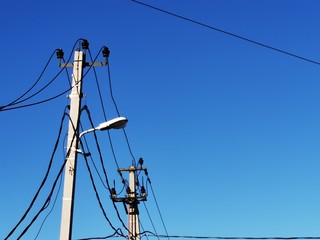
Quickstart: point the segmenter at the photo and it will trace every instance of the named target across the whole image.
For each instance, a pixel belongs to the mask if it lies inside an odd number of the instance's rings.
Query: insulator
[[[59,59],[63,59],[64,55],[64,53],[62,49],[58,49],[56,53],[57,58]]]
[[[139,159],[138,163],[142,166],[144,162],[143,158],[139,158]]]
[[[112,188],[111,190],[111,194],[114,195],[116,195],[116,191],[115,188]]]
[[[146,193],[145,187],[143,185],[141,188],[141,193],[144,194]]]
[[[103,57],[108,58],[110,54],[110,49],[109,51],[108,47],[104,47],[102,51]]]
[[[130,194],[131,192],[130,187],[127,187],[126,190],[127,194]]]
[[[89,46],[89,42],[85,39],[83,39],[82,44],[82,49],[87,50]]]

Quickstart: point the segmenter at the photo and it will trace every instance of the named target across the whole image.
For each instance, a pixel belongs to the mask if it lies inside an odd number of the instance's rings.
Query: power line
[[[320,62],[301,56],[281,49],[277,48],[271,46],[251,39],[232,33],[228,31],[223,30],[204,23],[182,16],[154,6],[145,3],[140,1],[134,0],[129,0],[133,2],[141,5],[158,11],[175,17],[198,25],[219,32],[239,39],[256,45],[262,47],[293,57],[304,61],[318,65],[320,65]]]
[[[194,239],[207,239],[226,240],[313,240],[320,239],[320,237],[309,237],[311,236],[303,237],[232,237],[212,236],[190,236],[184,235],[186,236],[180,235],[169,235],[171,236],[165,235],[157,235],[151,232],[147,231],[141,234],[148,236],[152,236],[160,238],[169,238],[167,237],[174,238]]]
[[[47,170],[43,179],[36,193],[30,203],[29,206],[18,222],[9,233],[5,238],[5,240],[7,240],[16,230],[19,226],[24,220],[29,213],[38,197],[40,193],[48,178],[52,165],[54,156],[58,146],[61,134],[63,124],[64,120],[67,115],[67,114],[65,111],[61,120],[58,136],[52,153],[51,156]],[[24,234],[29,227],[30,226],[32,225],[33,221],[32,221],[22,234]],[[42,206],[44,206],[47,204],[47,200],[46,203]],[[49,196],[48,199],[50,199]]]
[[[39,82],[47,68],[52,59],[54,55],[57,51],[59,49],[56,49],[51,55],[48,60],[39,77],[38,78],[31,87],[27,90],[22,95],[11,102],[3,106],[0,107],[2,108],[6,108],[4,107],[10,106],[14,104],[17,104],[17,102],[19,103],[18,101],[30,92]],[[25,101],[24,99],[23,101]]]
[[[105,178],[106,184],[107,184],[110,195],[112,194],[111,191],[111,189],[106,171],[106,168],[105,168],[103,159],[100,147],[98,140],[97,135],[95,131],[93,131],[93,133],[95,141],[99,156],[100,161],[103,171]],[[112,202],[113,206],[116,212],[118,218],[122,224],[125,229],[129,232],[129,230],[124,223],[121,217],[117,207],[113,200]],[[86,107],[82,110],[85,110],[87,114],[89,120],[92,127],[94,127],[94,126],[89,109]]]
[[[51,101],[64,95],[71,90],[74,86],[71,86],[66,90],[52,97],[36,102],[18,106],[15,106],[28,100],[32,98],[37,95],[50,85],[51,83],[57,79],[57,78],[62,72],[62,71],[67,68],[64,66],[46,85],[35,93],[28,97],[22,100],[20,100],[21,98],[27,94],[30,90],[34,88],[34,87],[40,79],[38,79],[34,85],[21,96],[15,100],[10,103],[3,106],[0,106],[0,112],[5,111],[15,110],[23,108],[25,108],[41,104]],[[83,40],[82,39],[78,39],[73,46],[71,53],[73,52],[75,48],[79,41]],[[69,63],[72,56],[70,53],[67,63]],[[69,85],[70,84],[70,80],[68,76]],[[53,55],[53,53],[50,58],[51,59]],[[57,51],[58,50],[54,51],[57,52]],[[42,76],[42,75],[43,74],[39,75]]]
[[[55,206],[56,202],[58,198],[62,183],[62,175],[60,175],[60,181],[56,195],[54,199],[53,205],[52,206],[50,210],[45,217],[41,224],[36,236],[35,236],[34,240],[36,240],[38,237],[45,223],[49,216],[52,212]]]
[[[114,97],[113,95],[112,84],[111,73],[110,68],[109,59],[107,60],[108,64],[107,66],[108,70],[108,80],[110,92],[111,97],[117,112],[118,116],[120,116],[120,113]],[[132,165],[136,166],[136,161],[132,151],[131,146],[129,140],[129,139],[125,130],[124,128],[123,131],[128,148],[130,154],[132,158]]]
[[[89,174],[92,185],[97,199],[99,204],[99,206],[102,211],[105,218],[109,224],[110,226],[116,233],[122,235],[120,236],[124,236],[125,235],[121,232],[119,233],[118,231],[113,225],[110,219],[109,219],[103,206],[98,192],[93,177],[90,167],[88,163],[87,157],[88,156],[84,155],[85,161]],[[80,140],[81,146],[82,144]]]

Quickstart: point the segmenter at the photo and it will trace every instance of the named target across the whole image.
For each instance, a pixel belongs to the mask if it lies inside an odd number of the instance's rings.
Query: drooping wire
[[[57,149],[59,143],[65,117],[67,116],[67,113],[64,111],[63,117],[62,117],[58,134],[52,154],[48,165],[47,170],[43,179],[38,189],[29,206],[18,222],[14,227],[9,233],[6,237],[5,240],[6,240],[15,232],[18,227],[24,220],[32,208],[40,193],[48,178],[52,165],[55,153]]]
[[[151,181],[147,173],[146,174],[148,178],[147,181],[149,182],[152,194],[156,204],[159,215],[164,229],[167,236],[168,236],[168,240],[170,240],[170,238],[165,224],[162,216],[158,202],[153,188],[151,182]]]
[[[94,66],[93,68],[94,74],[100,100],[100,102],[102,109],[104,117],[104,120],[107,121],[107,117],[105,108],[103,100],[100,86],[97,74]],[[107,133],[110,146],[113,157],[114,160],[118,170],[119,170],[120,167],[119,166],[115,152],[110,132],[108,131]],[[114,100],[112,92],[112,86],[110,89],[110,93],[111,95],[117,111],[119,117],[119,111]],[[108,65],[108,56],[110,52],[109,52],[108,48],[104,47],[100,48],[102,49],[106,49],[106,59]],[[94,61],[89,47],[88,49],[89,55],[92,62]],[[121,173],[121,172],[118,171],[121,178],[122,183],[126,182],[125,181]]]
[[[145,231],[145,230],[142,223],[141,224],[141,220],[139,218],[139,223],[143,232]],[[149,240],[148,235],[146,235],[147,240]],[[140,236],[141,238],[141,234],[140,232]]]
[[[304,61],[318,65],[320,65],[320,62],[311,59],[286,51],[271,46],[242,36],[217,28],[192,19],[165,10],[140,1],[134,0],[129,0],[133,2],[141,5],[158,11],[175,17],[207,28],[227,35],[234,37],[239,39],[256,45],[265,48],[296,58]]]
[[[112,229],[118,234],[121,236],[125,237],[120,228],[120,231],[119,231],[114,227],[112,223],[108,217],[104,208],[101,201],[99,194],[97,190],[97,188],[95,184],[93,176],[89,165],[88,162],[87,156],[84,154],[85,161],[89,174],[92,185],[97,199],[99,204],[99,206],[102,211],[105,218],[109,224]],[[80,143],[82,146],[82,142],[80,139]]]
[[[0,107],[0,108],[4,108],[10,106],[14,104],[16,104],[16,102],[17,102],[26,95],[38,84],[46,70],[53,57],[57,51],[59,49],[56,49],[56,51],[55,49],[49,58],[38,78],[29,89],[25,91],[26,92],[22,94],[22,95],[11,102],[5,105]]]
[[[95,78],[96,84],[98,91],[100,102],[102,109],[104,117],[105,122],[106,121],[108,120],[107,117],[105,108],[103,100],[100,86],[97,74],[95,68],[93,67],[94,74]],[[115,163],[117,167],[117,169],[119,169],[119,165],[115,153],[110,133],[108,130],[108,137],[112,153]],[[88,49],[89,55],[91,59],[91,61],[94,61],[89,47]],[[117,107],[116,107],[118,115],[119,115],[119,112]],[[107,63],[108,65],[108,62]]]
[[[112,194],[111,191],[111,189],[106,171],[106,168],[105,168],[103,159],[100,147],[98,140],[97,135],[95,131],[93,131],[93,133],[96,145],[99,155],[100,162],[102,167],[105,179],[109,192],[110,196]],[[130,232],[128,228],[126,226],[121,217],[117,207],[113,200],[112,202],[113,206],[116,212],[117,216],[119,220],[122,224],[125,229],[129,232]],[[83,108],[83,109],[87,114],[89,121],[93,129],[94,126],[89,109],[86,107]]]
[[[94,160],[93,159],[90,153],[90,151],[88,143],[86,137],[86,135],[83,135],[84,140],[84,144],[87,150],[87,151],[89,154],[90,159],[95,169],[96,173],[97,173],[100,180],[104,187],[104,188],[108,189],[108,188],[105,184],[100,173],[101,172],[99,172]],[[83,154],[86,155],[86,152],[83,148],[82,151],[83,149]],[[81,124],[80,122],[81,129],[83,129],[81,125]]]
[[[93,240],[102,239],[106,239],[114,237],[123,237],[119,235],[116,234],[118,234],[116,230],[114,233],[108,236],[102,237],[94,237],[86,238],[76,239],[79,240]]]
[[[144,206],[150,221],[152,225],[154,231],[157,236],[158,234],[156,230],[155,226],[152,219],[148,209],[144,201],[143,204]]]
[[[37,233],[37,234],[34,239],[35,240],[37,239],[47,219],[52,212],[54,208],[60,192],[62,184],[62,175],[60,175],[60,180],[57,192],[55,197],[54,200],[53,204],[50,210],[45,217]]]
[[[113,94],[112,85],[111,75],[110,66],[110,62],[108,58],[107,57],[108,66],[107,64],[108,75],[108,79],[109,87],[111,98],[116,109],[118,116],[120,116],[120,113],[118,108]],[[136,166],[136,161],[132,151],[130,143],[126,132],[124,128],[123,131],[126,141],[130,154],[132,158],[132,165],[135,166]]]
[[[15,103],[10,105],[11,106],[0,106],[0,112],[2,111],[6,111],[19,109],[33,106],[45,103],[51,101],[64,95],[71,90],[74,86],[71,86],[66,90],[52,97],[36,102],[28,104],[17,106],[13,106],[19,104],[27,100],[28,100],[38,94],[51,84],[62,72],[66,67],[66,64],[65,64],[55,77],[44,87],[36,93],[30,96],[29,97],[19,101],[15,101]],[[74,45],[72,51],[73,52],[75,48],[79,41],[84,40],[82,39],[78,39]],[[72,54],[70,54],[69,59],[68,57],[67,64],[70,61]],[[70,79],[69,82],[70,84]]]
[[[48,98],[44,100],[33,103],[23,105],[19,106],[4,108],[5,109],[0,109],[0,112],[6,111],[15,110],[19,109],[33,106],[42,104],[53,100],[60,97],[70,91],[71,88],[61,93],[50,98]]]
[[[67,159],[66,158],[62,165],[54,182],[50,192],[46,200],[39,211],[38,212],[27,226],[20,235],[17,239],[20,239],[28,230],[36,220],[41,213],[47,208],[50,203],[51,199],[52,196],[57,183],[61,176],[65,167],[65,165],[67,161]],[[75,133],[72,140],[72,142],[75,138]],[[68,152],[68,154],[69,154],[71,147]]]
[[[173,235],[169,235],[171,236],[165,235],[158,235],[154,233],[149,231],[146,231],[141,234],[145,235],[152,236],[160,238],[169,238],[167,237],[174,238],[193,239],[207,239],[226,240],[313,240],[320,239],[320,235],[319,237],[308,237],[310,236],[304,237],[233,237],[213,236],[193,236]]]

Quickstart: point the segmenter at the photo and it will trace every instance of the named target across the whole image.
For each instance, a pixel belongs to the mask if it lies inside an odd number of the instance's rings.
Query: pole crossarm
[[[93,66],[105,66],[109,63],[106,61],[101,61],[99,62],[88,62],[84,63],[84,66],[86,67],[90,66],[88,67]],[[73,63],[61,63],[60,62],[59,67],[65,68],[66,67],[72,67],[72,68],[76,65]]]

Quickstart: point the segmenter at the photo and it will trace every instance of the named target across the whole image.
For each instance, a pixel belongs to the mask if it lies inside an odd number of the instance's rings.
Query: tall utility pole
[[[83,69],[87,66],[107,66],[107,59],[110,53],[108,48],[104,46],[102,53],[106,60],[102,62],[86,62],[84,51],[77,50],[74,54],[74,62],[72,63],[60,64],[60,67],[73,67],[72,86],[71,94],[69,95],[70,101],[70,116],[68,133],[67,152],[65,168],[64,187],[63,193],[62,210],[60,233],[60,240],[71,240],[72,236],[73,213],[74,207],[76,172],[78,148],[79,142],[79,127],[82,95]],[[103,129],[120,128],[124,127],[127,120],[122,119],[119,126],[119,118],[118,122],[114,122],[109,126],[92,129],[90,130]],[[88,41],[82,38],[82,49],[84,50],[88,49],[89,45]],[[63,59],[63,51],[60,49],[57,53],[58,58]]]
[[[64,184],[63,198],[62,205],[62,212],[60,232],[60,240],[71,240],[72,232],[72,224],[74,204],[75,184],[76,176],[77,154],[78,145],[79,139],[79,123],[81,103],[82,93],[82,87],[83,69],[85,66],[85,54],[81,51],[75,51],[74,56],[73,70],[72,81],[72,88],[70,96],[70,116],[68,133],[68,137],[67,148],[68,154],[66,158]]]
[[[128,217],[128,238],[131,240],[140,240],[140,230],[139,215],[138,204],[142,201],[146,201],[147,196],[145,190],[145,189],[142,185],[141,189],[141,193],[139,196],[136,190],[138,181],[137,176],[137,171],[146,171],[146,168],[140,167],[131,166],[128,168],[124,168],[117,170],[120,172],[125,171],[129,171],[129,185],[126,190],[127,194],[126,197],[117,197],[114,187],[112,190],[113,193],[111,197],[113,201],[118,202],[123,202],[125,206]]]

